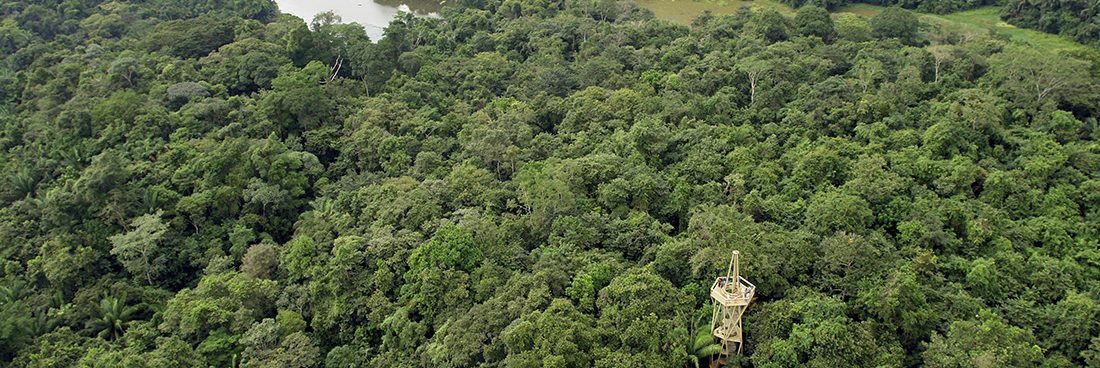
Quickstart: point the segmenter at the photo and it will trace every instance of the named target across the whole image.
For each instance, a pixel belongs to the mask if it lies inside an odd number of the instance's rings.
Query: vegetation
[[[716,346],[706,339],[709,285],[725,270],[731,249],[743,251],[742,272],[759,287],[745,318],[746,353],[730,364],[762,367],[1079,366],[1100,364],[1100,102],[1094,59],[1075,51],[1026,44],[992,34],[945,26],[895,7],[868,19],[805,7],[790,15],[769,8],[700,16],[689,26],[661,21],[629,1],[463,0],[443,8],[441,18],[399,16],[376,44],[360,28],[325,13],[308,25],[264,0],[14,1],[0,5],[0,236],[0,365],[19,367],[693,367],[707,365]]]
[[[1003,12],[1003,18],[1007,21],[1018,26],[1034,29],[1049,33],[1060,34],[1077,41],[1095,47],[1100,46],[1100,19],[1096,2],[1079,0],[1071,1],[1040,1],[1006,0]]]
[[[796,8],[807,4],[821,6],[831,10],[855,6],[872,5],[889,7],[894,6],[931,13],[942,14],[956,13],[988,6],[988,9],[994,9],[998,19],[1018,27],[1032,29],[1051,34],[1057,34],[1078,42],[1094,47],[1100,46],[1100,5],[1096,1],[1084,0],[1039,1],[1029,0],[845,0],[778,0],[784,4]],[[984,12],[979,11],[972,14],[957,16],[964,19],[974,16],[982,16]]]
[[[1070,54],[1082,58],[1096,60],[1100,57],[1096,48],[1089,47],[1061,36],[1026,28],[1017,27],[1001,19],[1001,7],[988,6],[974,9],[946,14],[919,14],[919,19],[923,22],[927,36],[932,38],[942,34],[965,38],[981,36],[1001,38],[1019,43],[1044,52],[1059,54]],[[852,4],[838,8],[834,14],[835,18],[846,18],[854,15],[869,18],[881,13],[887,8],[864,4]]]
[[[925,12],[941,14],[949,13],[989,5],[995,5],[1000,3],[1000,0],[778,0],[790,6],[797,8],[806,5],[812,5],[826,8],[832,10],[850,4],[865,4],[889,7],[900,7]]]

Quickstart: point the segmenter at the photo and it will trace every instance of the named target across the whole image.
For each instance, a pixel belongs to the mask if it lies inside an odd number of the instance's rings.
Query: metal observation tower
[[[711,366],[716,367],[726,363],[729,355],[735,352],[741,354],[743,345],[742,324],[742,315],[754,296],[755,286],[747,280],[739,275],[739,262],[740,252],[734,249],[726,276],[717,278],[710,291],[713,307],[711,329],[713,336],[717,338],[723,348],[716,359],[712,360]]]

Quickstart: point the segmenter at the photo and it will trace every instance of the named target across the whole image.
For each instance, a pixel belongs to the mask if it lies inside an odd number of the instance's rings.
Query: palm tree
[[[48,312],[43,312],[41,313],[36,313],[24,318],[20,323],[21,331],[26,339],[32,339],[50,332],[54,330],[58,324],[58,320],[49,316]]]
[[[29,168],[25,168],[12,172],[7,175],[7,179],[9,186],[14,193],[13,198],[24,198],[29,194],[33,194],[36,184],[37,184]]]
[[[105,334],[111,340],[117,339],[124,332],[125,326],[129,321],[138,308],[132,306],[128,307],[119,298],[111,297],[102,298],[99,308],[100,318],[92,322],[92,327],[96,330],[100,331],[101,335]]]
[[[688,359],[690,364],[684,364],[689,367],[700,368],[700,362],[704,361],[717,354],[722,350],[722,346],[714,342],[714,338],[708,329],[695,327],[691,330],[695,331],[687,347]],[[699,321],[696,321],[696,327]]]
[[[26,283],[18,279],[9,279],[7,282],[0,286],[0,306],[10,303],[12,303],[23,298],[27,293],[29,291]]]

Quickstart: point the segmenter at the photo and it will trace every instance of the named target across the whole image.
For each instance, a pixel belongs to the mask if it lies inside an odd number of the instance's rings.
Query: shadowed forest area
[[[461,0],[446,3],[437,19],[400,15],[373,44],[361,27],[322,13],[309,25],[265,0],[4,0],[0,10],[0,366],[30,367],[702,367],[713,353],[708,288],[726,270],[731,250],[741,251],[741,274],[756,284],[755,299],[744,316],[745,352],[729,361],[730,367],[1100,367],[1100,101],[1097,57],[1091,48],[1044,49],[993,33],[949,27],[897,6],[867,16],[831,14],[823,7],[787,0],[794,13],[749,8],[727,15],[704,14],[688,25],[664,21],[629,0]],[[1095,18],[1065,2],[1010,0],[1008,20],[1096,46]],[[880,1],[932,13],[988,5],[988,1]],[[1053,18],[1047,6],[1075,15]]]

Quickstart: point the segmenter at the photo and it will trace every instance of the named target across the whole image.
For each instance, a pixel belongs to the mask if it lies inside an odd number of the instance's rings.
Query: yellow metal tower
[[[712,333],[720,342],[722,349],[717,358],[712,361],[712,368],[726,363],[730,354],[735,353],[741,353],[743,344],[742,331],[742,315],[754,296],[755,286],[739,275],[739,260],[740,252],[735,250],[732,255],[726,277],[718,277],[712,287],[710,293],[713,305],[713,310],[711,328]]]

